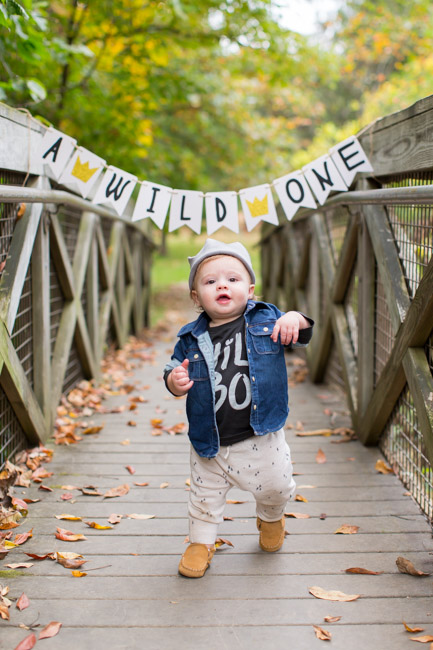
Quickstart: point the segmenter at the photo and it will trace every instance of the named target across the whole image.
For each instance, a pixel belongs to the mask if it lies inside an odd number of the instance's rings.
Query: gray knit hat
[[[240,242],[228,243],[221,242],[210,238],[208,238],[202,249],[193,257],[187,257],[190,264],[189,288],[192,289],[197,269],[201,262],[207,258],[218,255],[228,255],[237,258],[244,264],[250,275],[252,280],[252,283],[255,284],[256,280],[252,265],[250,256],[246,248]]]

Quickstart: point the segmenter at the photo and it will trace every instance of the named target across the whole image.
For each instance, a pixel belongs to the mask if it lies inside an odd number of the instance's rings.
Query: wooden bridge
[[[179,648],[270,648],[285,644],[300,650],[318,647],[325,642],[316,636],[314,625],[332,634],[332,648],[412,648],[411,638],[433,634],[432,577],[402,574],[395,563],[400,556],[412,562],[417,572],[432,573],[432,520],[433,326],[432,308],[433,190],[431,142],[433,99],[429,97],[409,109],[374,123],[359,136],[375,171],[375,178],[364,176],[353,191],[331,198],[319,211],[302,213],[262,236],[263,296],[270,301],[303,309],[317,320],[316,334],[307,357],[311,381],[296,382],[304,359],[289,355],[291,413],[286,431],[295,462],[300,500],[288,506],[287,537],[282,552],[267,556],[258,549],[253,505],[245,494],[232,492],[226,514],[234,519],[225,521],[219,534],[234,545],[223,544],[204,579],[192,582],[177,575],[177,564],[187,530],[186,514],[188,463],[188,441],[172,427],[184,419],[183,402],[167,395],[159,377],[178,325],[177,321],[160,338],[124,347],[129,334],[139,333],[147,322],[152,241],[143,228],[50,185],[39,170],[28,169],[29,148],[37,145],[38,128],[20,113],[2,108],[0,128],[10,156],[1,158],[0,281],[0,465],[40,441],[55,449],[52,462],[43,466],[54,475],[43,479],[46,491],[34,483],[26,490],[15,488],[17,497],[40,498],[16,531],[34,534],[23,544],[10,550],[0,564],[0,584],[9,586],[9,599],[27,594],[31,605],[21,612],[11,599],[10,620],[0,620],[0,648],[14,648],[22,640],[53,620],[63,626],[46,647]],[[93,406],[82,414],[73,402],[66,402],[66,416],[103,429],[70,446],[53,446],[51,438],[59,399],[84,378],[100,377],[100,363],[107,342],[122,346],[113,378],[120,392],[103,401],[105,413]],[[86,577],[76,578],[56,561],[30,559],[25,552],[41,555],[72,550],[84,556]],[[302,436],[306,431],[354,427],[359,439],[345,442],[346,436]],[[342,602],[314,597],[313,586],[357,597],[351,602]],[[65,512],[113,529],[93,529],[81,521],[63,521],[53,518]],[[57,526],[88,538],[74,543],[55,539]],[[382,451],[395,473],[382,474],[375,468]],[[128,484],[124,496],[103,498],[108,489]],[[163,420],[161,435],[152,435],[152,419]],[[33,567],[10,569],[6,565],[30,561]],[[113,512],[123,516],[117,525],[106,522]],[[346,573],[352,568],[365,569],[375,574]],[[408,632],[402,622],[425,631]],[[134,515],[155,515],[149,520]]]

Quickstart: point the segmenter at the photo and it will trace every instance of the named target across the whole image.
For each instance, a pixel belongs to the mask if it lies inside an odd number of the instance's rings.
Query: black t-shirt
[[[215,404],[217,424],[220,436],[220,445],[225,446],[230,445],[252,436],[254,432],[250,424],[251,390],[245,340],[245,321],[243,315],[235,320],[216,327],[209,327],[209,332],[214,348],[214,357],[216,384],[215,389]]]

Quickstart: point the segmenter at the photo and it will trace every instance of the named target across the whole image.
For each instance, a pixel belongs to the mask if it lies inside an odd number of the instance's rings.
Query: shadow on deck
[[[44,641],[46,649],[143,648],[220,650],[226,648],[271,649],[284,646],[299,650],[309,650],[321,647],[312,625],[331,631],[333,650],[401,649],[413,647],[403,623],[424,628],[424,634],[433,634],[432,577],[419,578],[400,573],[395,563],[399,555],[411,560],[419,571],[431,572],[433,546],[429,525],[398,479],[393,474],[381,475],[374,467],[381,454],[377,448],[365,448],[357,441],[341,442],[341,436],[299,437],[298,432],[348,425],[348,414],[342,396],[328,387],[292,381],[287,437],[292,450],[299,495],[306,499],[288,504],[287,512],[304,514],[309,518],[286,517],[288,536],[280,553],[267,555],[259,550],[253,500],[249,494],[233,490],[229,497],[243,503],[227,505],[226,515],[234,518],[222,524],[219,534],[234,545],[219,548],[208,573],[200,580],[187,580],[176,573],[187,530],[188,441],[185,434],[152,436],[152,418],[159,418],[167,428],[185,420],[183,400],[170,397],[160,377],[162,368],[171,351],[177,324],[174,317],[172,325],[151,347],[133,348],[118,356],[118,385],[120,393],[103,402],[105,408],[126,407],[118,413],[95,413],[85,420],[104,427],[97,435],[86,435],[77,445],[55,446],[53,461],[46,467],[55,474],[43,482],[54,490],[42,491],[34,484],[28,489],[15,488],[15,495],[37,498],[19,532],[33,528],[33,537],[22,546],[12,550],[0,565],[1,584],[10,586],[9,598],[17,598],[25,591],[31,603],[22,613],[12,604],[10,621],[0,621],[0,648],[12,649],[29,634],[19,624],[62,622],[58,636]],[[71,571],[50,560],[34,561],[30,568],[8,571],[6,564],[31,560],[25,553],[43,554],[56,551],[75,551],[88,561],[81,569],[89,574],[82,578],[72,578]],[[353,602],[333,602],[315,598],[308,590],[314,586],[361,596]],[[81,521],[58,521],[54,516],[67,513],[104,525],[113,512],[123,517],[111,530],[91,529]],[[101,493],[124,483],[131,487],[125,496],[114,498],[84,495],[78,488],[94,484]],[[70,543],[55,539],[56,526],[86,535],[85,541]],[[345,572],[351,567],[362,567],[381,575],[353,575]],[[359,527],[357,534],[334,534],[344,524]],[[299,372],[299,357],[288,356],[289,373]],[[318,463],[316,457],[320,448],[327,462]],[[155,516],[148,520],[131,518],[134,514]],[[324,622],[325,616],[342,617],[336,622]],[[74,496],[68,502],[61,499],[67,491]],[[145,397],[145,402],[134,401],[134,396]]]

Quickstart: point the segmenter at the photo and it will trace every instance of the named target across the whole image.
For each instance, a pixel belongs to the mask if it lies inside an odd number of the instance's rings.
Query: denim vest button
[[[253,409],[256,410],[257,409],[257,405],[255,404],[254,403]]]
[[[263,330],[264,331],[266,332],[270,330],[269,329],[268,327],[264,327]]]
[[[200,356],[198,354],[194,354],[194,359],[196,359]]]

